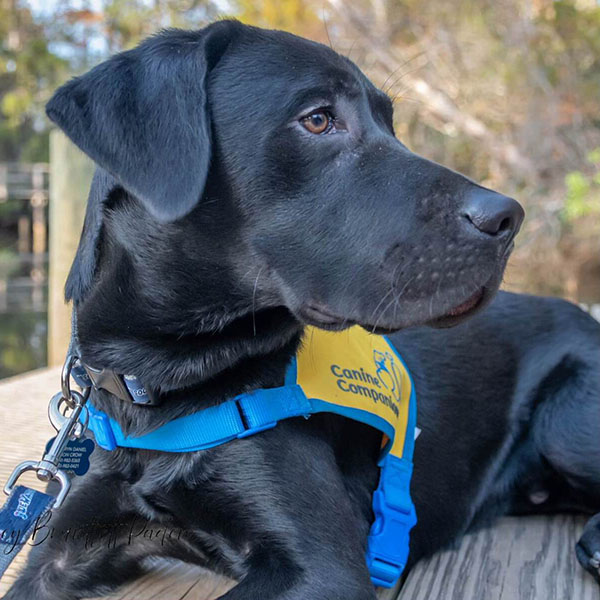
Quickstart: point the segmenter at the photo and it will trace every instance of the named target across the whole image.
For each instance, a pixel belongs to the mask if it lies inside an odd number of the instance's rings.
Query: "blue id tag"
[[[84,439],[70,440],[66,446],[58,465],[58,468],[66,472],[70,475],[82,476],[89,470],[90,464],[90,457],[95,448],[95,443],[91,438]],[[48,451],[55,438],[51,438],[46,445],[46,452]]]

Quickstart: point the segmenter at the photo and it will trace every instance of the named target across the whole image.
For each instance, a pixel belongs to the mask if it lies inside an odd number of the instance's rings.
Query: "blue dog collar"
[[[89,421],[88,428],[93,432],[98,445],[110,452],[118,447],[169,452],[190,452],[208,449],[234,440],[251,436],[276,426],[279,421],[295,417],[306,417],[325,412],[338,414],[367,424],[381,431],[390,440],[383,449],[380,461],[380,480],[373,496],[374,521],[369,533],[366,559],[373,584],[391,588],[403,573],[409,554],[409,532],[416,523],[416,513],[410,494],[410,486],[416,422],[416,396],[413,384],[401,358],[387,338],[378,338],[387,344],[386,350],[379,346],[375,349],[375,363],[373,367],[349,368],[338,355],[324,362],[315,358],[324,347],[330,351],[331,333],[320,332],[311,335],[309,350],[303,349],[289,367],[284,387],[256,390],[236,397],[223,403],[171,421],[151,432],[135,437],[125,435],[117,422],[88,402]],[[328,376],[330,380],[322,382],[323,390],[339,388],[339,393],[326,399],[309,397],[305,390],[314,391],[319,379]],[[357,343],[364,344],[366,333],[357,334]],[[344,345],[352,346],[353,340],[343,340]],[[324,367],[313,369],[314,363]]]

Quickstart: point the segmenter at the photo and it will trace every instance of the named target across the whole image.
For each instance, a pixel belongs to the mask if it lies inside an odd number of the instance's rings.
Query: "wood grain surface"
[[[600,600],[600,589],[576,562],[573,547],[585,522],[584,518],[569,516],[526,518],[505,518],[494,527],[466,537],[457,549],[440,553],[418,565],[408,577],[402,590],[381,590],[379,600]],[[22,460],[38,458],[46,442],[54,432],[47,420],[47,405],[50,398],[59,388],[59,369],[52,367],[0,382],[0,482],[2,486],[14,466]],[[233,584],[200,569],[173,562],[159,561],[149,574],[109,598],[117,600],[215,600]],[[23,550],[0,583],[0,597],[7,590],[25,559],[27,550]],[[40,489],[44,487],[32,475],[21,480]]]
[[[576,561],[574,547],[585,523],[584,517],[559,515],[552,517],[505,518],[493,527],[465,537],[457,549],[439,553],[430,559],[422,562],[411,572],[397,600],[600,600],[600,589]]]

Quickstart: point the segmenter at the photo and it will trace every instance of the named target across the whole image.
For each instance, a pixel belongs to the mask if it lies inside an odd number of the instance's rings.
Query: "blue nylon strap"
[[[373,504],[374,520],[369,533],[366,558],[373,585],[389,588],[394,586],[404,571],[409,556],[410,532],[417,522],[417,515],[410,493],[410,486],[413,469],[414,438],[417,416],[417,401],[414,383],[411,378],[412,390],[410,398],[407,428],[402,458],[389,455],[385,456],[380,463],[381,470],[379,484],[373,495]],[[390,342],[398,357],[402,361],[401,357]]]
[[[402,456],[402,458],[412,463],[414,451],[415,439],[414,433],[417,425],[417,406],[416,387],[411,374],[404,360],[387,336],[383,336],[396,356],[402,364],[407,373],[411,383],[411,393],[409,401],[409,413],[406,433]]]
[[[186,452],[211,448],[236,438],[238,434],[243,432],[244,428],[240,413],[235,403],[227,402],[220,405],[208,408],[198,413],[171,421],[154,431],[138,437],[129,437],[123,433],[118,423],[88,403],[90,418],[88,427],[94,434],[98,445],[106,450],[113,450],[117,447],[158,450],[168,452]]]
[[[381,465],[380,483],[373,495],[373,506],[374,520],[368,537],[367,554],[367,565],[374,585],[388,588],[394,586],[404,571],[409,553],[410,531],[417,521],[416,513],[410,494],[410,484],[413,466],[411,462],[388,454]]]
[[[29,538],[40,518],[51,509],[55,501],[55,497],[28,488],[24,486],[15,486],[5,504],[0,511],[0,578],[2,576]]]
[[[296,416],[307,415],[314,411],[298,385],[282,388],[264,389],[249,393],[237,398],[169,422],[154,431],[138,437],[125,436],[117,422],[98,410],[88,402],[89,428],[94,434],[98,445],[106,450],[113,450],[117,447],[148,449],[169,452],[188,452],[212,448],[237,438],[246,437],[275,426],[279,420]]]
[[[273,427],[281,420],[325,412],[331,412],[369,424],[391,437],[395,434],[389,423],[369,412],[335,405],[324,401],[307,398],[299,385],[293,384],[278,388],[256,390],[226,402],[171,421],[151,432],[137,437],[126,436],[118,423],[88,402],[89,422],[88,428],[94,433],[98,445],[106,450],[113,450],[117,447],[147,449],[168,452],[187,452],[208,449],[238,438],[247,437]]]

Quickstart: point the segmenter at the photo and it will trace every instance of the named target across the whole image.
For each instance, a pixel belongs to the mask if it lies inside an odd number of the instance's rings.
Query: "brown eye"
[[[327,132],[331,127],[333,120],[331,115],[325,111],[317,111],[301,119],[302,125],[310,132],[318,135]]]

